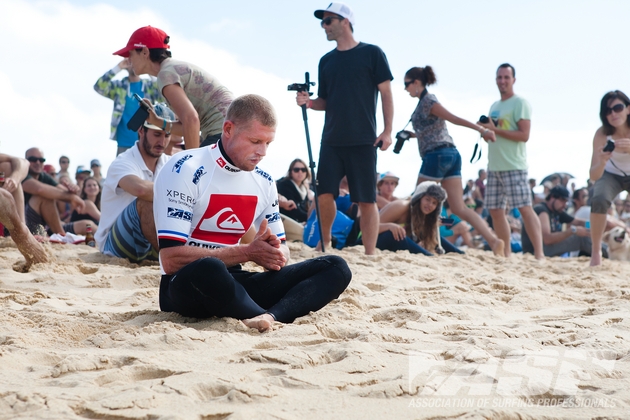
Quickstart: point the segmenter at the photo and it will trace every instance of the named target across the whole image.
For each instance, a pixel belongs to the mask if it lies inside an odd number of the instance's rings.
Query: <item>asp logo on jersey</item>
[[[223,194],[212,194],[207,208],[203,216],[191,235],[192,238],[204,241],[228,245],[236,245],[252,224],[258,199],[256,196],[247,196]]]

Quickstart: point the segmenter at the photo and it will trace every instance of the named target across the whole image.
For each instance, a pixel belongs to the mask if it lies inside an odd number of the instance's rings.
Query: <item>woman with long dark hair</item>
[[[74,208],[70,218],[71,222],[82,220],[90,220],[94,222],[93,231],[94,233],[96,231],[96,227],[100,221],[101,214],[100,210],[101,194],[102,189],[96,178],[90,177],[84,180],[80,195],[80,197],[84,200],[85,204],[83,211],[80,213]]]
[[[411,253],[419,253],[430,256],[434,253],[454,252],[464,253],[447,241],[442,241],[439,235],[439,220],[443,203],[447,198],[447,192],[438,184],[432,181],[425,181],[418,185],[414,193],[410,198],[393,201],[382,209],[380,215],[379,235],[377,241],[377,248],[390,251],[407,250]]]
[[[461,171],[462,160],[446,127],[446,121],[477,131],[485,141],[497,141],[494,132],[452,114],[438,102],[436,96],[427,92],[427,86],[437,83],[433,69],[429,66],[424,67],[414,67],[407,71],[404,78],[405,89],[411,97],[419,99],[418,104],[411,118],[414,130],[410,135],[417,138],[420,154],[423,161],[418,177],[417,184],[427,180],[439,182],[448,193],[448,202],[451,212],[472,225],[485,239],[495,255],[504,256],[504,242],[496,236],[478,214],[464,204]]]
[[[602,255],[601,246],[602,239],[606,224],[606,215],[614,198],[622,191],[630,191],[630,98],[618,89],[605,94],[600,103],[600,118],[603,124],[596,132],[593,140],[593,148],[590,172],[590,180],[595,182],[593,194],[591,200],[590,229],[592,244],[592,248],[590,266],[597,266],[601,264]]]

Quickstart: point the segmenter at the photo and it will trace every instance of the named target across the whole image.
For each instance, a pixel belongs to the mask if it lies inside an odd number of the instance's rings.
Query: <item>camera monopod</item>
[[[315,163],[313,159],[308,124],[307,111],[306,104],[301,106],[305,130],[309,160],[309,164],[313,181],[311,185],[313,189],[316,211],[316,217],[317,217],[321,248],[322,252],[325,252],[325,247],[324,243],[321,223],[317,189],[317,180],[315,168]],[[288,91],[306,92],[310,95],[313,95],[309,90],[311,86],[315,86],[315,82],[310,82],[309,72],[305,72],[305,83],[294,83],[288,86]]]

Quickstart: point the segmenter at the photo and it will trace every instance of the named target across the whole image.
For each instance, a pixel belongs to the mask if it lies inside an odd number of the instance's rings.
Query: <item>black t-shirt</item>
[[[536,214],[538,215],[544,212],[548,214],[550,222],[550,228],[552,233],[562,231],[562,225],[566,223],[572,223],[575,218],[564,211],[560,212],[560,213],[553,211],[547,207],[546,203],[541,203],[533,207]],[[522,247],[524,253],[535,253],[530,239],[527,234],[523,223],[522,234]]]
[[[38,181],[39,181],[45,184],[55,187],[58,185],[58,182],[54,180],[54,179],[44,172],[42,172],[39,176]],[[24,196],[25,204],[28,204],[29,201],[32,196],[32,194],[30,194],[25,191],[24,192]],[[23,184],[26,180],[33,179],[33,176],[29,173],[26,178],[22,181]]]
[[[325,124],[322,136],[322,143],[337,146],[373,145],[376,135],[376,109],[378,94],[378,84],[393,79],[385,54],[379,47],[370,44],[360,43],[355,47],[346,51],[333,50],[321,58],[319,65],[319,81],[318,96],[326,100]]]

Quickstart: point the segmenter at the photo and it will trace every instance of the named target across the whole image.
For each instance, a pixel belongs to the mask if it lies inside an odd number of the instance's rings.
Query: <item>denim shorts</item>
[[[440,180],[461,177],[461,170],[462,162],[460,154],[455,147],[444,147],[430,151],[425,154],[419,174],[419,178],[424,178],[435,181],[440,181]]]

